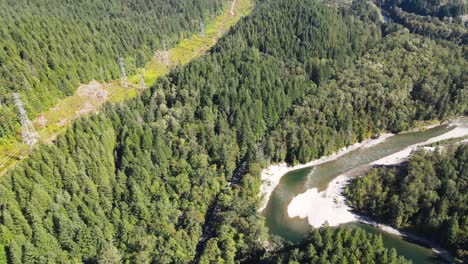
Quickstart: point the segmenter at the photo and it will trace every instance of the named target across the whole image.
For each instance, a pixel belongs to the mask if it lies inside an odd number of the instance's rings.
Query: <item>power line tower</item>
[[[32,123],[28,118],[25,110],[23,102],[22,102],[18,93],[13,93],[13,98],[15,103],[18,108],[20,115],[21,122],[22,128],[22,135],[23,143],[27,144],[30,148],[31,150],[35,144],[36,144],[39,138],[39,136]]]
[[[124,60],[121,56],[119,59],[119,63],[121,72],[122,80],[122,86],[126,88],[128,87],[128,81],[127,76],[125,70],[124,64]]]
[[[205,25],[203,21],[201,21],[200,24],[200,35],[201,37],[205,37]]]
[[[104,70],[101,66],[100,68],[100,76],[102,81],[105,82],[106,81],[105,78]]]
[[[142,90],[146,89],[146,86],[144,78],[144,74],[140,74],[140,86]]]
[[[165,40],[164,39],[162,43],[163,45],[163,60],[166,65],[170,64],[169,63],[169,55],[167,49]]]

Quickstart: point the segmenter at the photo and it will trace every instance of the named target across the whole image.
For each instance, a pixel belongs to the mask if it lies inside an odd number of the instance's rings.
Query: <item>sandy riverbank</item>
[[[391,165],[398,164],[408,159],[411,154],[411,152],[422,146],[453,138],[459,138],[468,135],[468,126],[461,123],[456,123],[457,127],[441,135],[431,138],[424,142],[414,144],[400,151],[373,162],[369,164],[358,167],[340,175],[330,182],[328,186],[324,191],[320,192],[315,188],[310,189],[300,194],[293,198],[288,207],[288,216],[292,218],[296,217],[307,218],[309,224],[315,227],[319,227],[327,222],[329,226],[334,226],[358,220],[362,222],[367,223],[362,219],[350,212],[350,209],[345,202],[345,198],[342,195],[342,191],[348,183],[349,178],[361,174],[370,169],[374,165]],[[415,239],[407,234],[402,234],[397,230],[387,226],[374,223],[373,225],[378,227],[386,232]],[[363,148],[378,144],[388,138],[387,134],[376,140],[381,142],[370,141],[358,146],[354,145],[348,149]],[[271,177],[279,182],[281,177],[277,178]],[[351,151],[342,150],[339,154]],[[337,159],[339,155],[329,157]]]
[[[271,165],[262,171],[261,176],[262,184],[260,190],[260,196],[263,196],[262,206],[260,207],[259,212],[263,211],[266,207],[271,194],[275,188],[279,183],[282,177],[287,173],[291,171],[311,166],[314,166],[334,160],[352,151],[356,150],[360,148],[368,148],[376,145],[383,142],[388,138],[395,134],[386,133],[381,135],[376,139],[369,139],[342,149],[337,153],[314,160],[308,163],[294,166],[289,166],[285,163]]]
[[[338,226],[338,225],[359,220],[351,211],[351,209],[346,203],[345,198],[342,194],[343,190],[348,184],[350,179],[367,171],[372,167],[368,165],[362,165],[344,173],[332,180],[324,191],[320,192],[315,188],[310,189],[294,198],[293,199],[288,206],[288,216],[291,218],[298,217],[302,219],[307,218],[309,224],[316,228],[320,227],[324,224],[331,226]]]
[[[439,136],[434,137],[424,142],[419,143],[409,146],[402,150],[391,155],[385,157],[376,161],[372,162],[371,165],[393,165],[398,164],[407,160],[412,152],[418,148],[422,146],[427,145],[449,139],[456,138],[460,138],[468,135],[468,126],[462,124],[454,123],[450,125],[458,125],[455,128]]]
[[[465,121],[457,120],[448,125],[456,126],[451,130],[441,135],[433,137],[423,142],[412,145],[398,152],[373,162],[369,164],[358,167],[340,175],[330,182],[328,186],[324,191],[320,192],[315,188],[310,189],[296,196],[288,205],[287,212],[290,218],[298,217],[307,220],[310,225],[316,228],[325,224],[331,226],[336,226],[346,223],[356,221],[375,226],[385,232],[407,238],[430,246],[434,252],[448,260],[452,258],[448,251],[438,248],[425,239],[364,218],[351,212],[351,208],[346,203],[342,192],[352,177],[363,173],[374,165],[384,165],[397,164],[408,159],[412,151],[420,147],[453,138],[461,138],[468,135],[468,126]],[[262,179],[264,183],[271,183],[271,185],[262,185],[264,193],[266,198],[264,202],[265,207],[271,193],[280,181],[281,177],[289,171],[309,166],[312,166],[336,159],[343,155],[356,149],[370,147],[378,144],[384,141],[391,136],[387,134],[375,140],[370,140],[347,148],[334,155],[310,162],[310,163],[293,167],[288,167],[283,164],[271,166],[262,172]],[[436,149],[432,147],[427,147],[427,151],[432,151]]]
[[[402,237],[414,242],[422,245],[426,247],[430,247],[433,252],[437,255],[441,257],[450,263],[452,263],[454,259],[451,253],[447,250],[440,248],[436,245],[430,241],[422,237],[418,236],[414,234],[399,230],[390,226],[382,224],[372,220],[367,217],[363,216],[354,215],[358,222],[373,226],[387,233]]]
[[[370,165],[363,165],[338,176],[332,181],[324,191],[320,192],[315,188],[310,189],[303,193],[293,198],[288,207],[288,216],[291,218],[298,217],[302,219],[307,218],[308,223],[315,228],[319,228],[325,224],[329,226],[337,226],[351,222],[359,222],[376,227],[387,233],[402,237],[417,243],[431,248],[434,253],[449,262],[453,262],[453,256],[446,250],[439,247],[425,238],[412,234],[372,220],[370,218],[353,213],[351,208],[346,203],[345,198],[342,194],[343,190],[348,184],[351,178],[372,168]]]
[[[376,227],[387,233],[402,237],[431,248],[433,252],[449,262],[453,261],[453,256],[446,250],[439,247],[425,238],[403,231],[397,229],[387,225],[374,221],[367,217],[353,213],[351,208],[346,203],[345,198],[342,194],[343,189],[347,186],[351,178],[370,169],[371,165],[363,165],[338,176],[328,185],[327,189],[319,193],[317,189],[313,188],[293,198],[288,207],[288,216],[291,218],[298,217],[302,219],[307,218],[308,223],[315,228],[319,228],[325,224],[329,226],[337,226],[351,222],[359,222]]]

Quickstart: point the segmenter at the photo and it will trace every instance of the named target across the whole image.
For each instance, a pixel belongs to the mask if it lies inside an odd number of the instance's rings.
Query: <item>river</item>
[[[293,199],[299,195],[304,195],[314,189],[315,193],[322,194],[333,180],[347,172],[366,166],[377,161],[385,163],[385,158],[393,155],[397,155],[416,146],[426,142],[438,141],[448,137],[458,137],[461,133],[455,133],[463,129],[462,134],[467,132],[468,118],[457,119],[456,124],[437,126],[424,131],[403,133],[389,137],[383,142],[372,146],[359,148],[339,157],[334,160],[317,165],[290,171],[283,176],[271,194],[262,213],[265,217],[267,226],[271,234],[279,236],[293,242],[300,242],[312,227],[309,223],[312,221],[297,217],[291,218],[288,214],[288,209]],[[401,237],[383,232],[379,229],[366,225],[353,222],[345,224],[358,228],[364,228],[369,232],[382,234],[386,246],[395,248],[398,253],[412,260],[414,264],[423,263],[437,263],[436,258],[431,249],[427,248],[404,241]],[[307,201],[295,209],[303,212],[309,210],[308,206],[314,202],[310,200],[317,196],[306,196]],[[321,200],[319,204],[323,207]]]
[[[387,23],[389,19],[389,17],[385,15],[382,9],[373,2],[371,0],[370,4],[376,9],[380,16],[380,21],[383,23]]]

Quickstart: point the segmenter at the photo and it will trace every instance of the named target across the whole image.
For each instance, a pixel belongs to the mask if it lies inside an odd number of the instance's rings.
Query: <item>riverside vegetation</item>
[[[468,41],[467,20],[462,17],[468,13],[468,5],[466,1],[460,0],[445,1],[429,0],[377,0],[377,2],[395,22],[400,23],[409,29],[411,32],[435,39],[444,39],[459,44],[467,45]]]
[[[219,208],[214,214],[214,232],[200,258],[200,263],[234,263],[278,258],[275,252],[285,251],[285,261],[302,261],[326,252],[325,259],[334,264],[350,256],[353,264],[374,258],[374,263],[405,263],[394,251],[382,248],[379,237],[345,229],[313,231],[312,237],[323,237],[324,245],[315,240],[306,241],[310,246],[294,249],[281,242],[266,243],[269,235],[257,210],[259,203],[260,170],[267,160],[294,163],[311,160],[384,131],[398,132],[414,126],[417,121],[446,118],[466,113],[468,103],[466,81],[467,72],[466,50],[453,43],[433,41],[410,33],[397,24],[382,25],[374,7],[365,1],[334,5],[312,0],[258,0],[251,15],[243,19],[224,36],[209,53],[183,67],[178,67],[136,98],[117,105],[106,104],[99,113],[78,119],[53,145],[41,145],[24,161],[0,180],[0,260],[16,263],[98,262],[107,263],[130,262],[187,263],[193,260],[208,209],[217,199]],[[247,161],[247,172],[237,186],[226,186],[235,168]],[[348,238],[350,234],[361,237],[360,242]],[[329,247],[342,244],[342,249]],[[274,252],[265,251],[273,246]]]
[[[422,150],[416,152],[408,162],[398,166],[376,168],[364,177],[355,179],[343,193],[349,198],[349,204],[359,211],[379,219],[387,219],[384,221],[395,227],[400,228],[405,227],[426,237],[439,245],[452,249],[460,260],[468,261],[468,196],[467,192],[468,172],[468,145],[450,146],[437,149],[433,152],[426,152]]]
[[[397,255],[395,249],[386,249],[383,244],[382,237],[377,235],[368,234],[363,230],[359,229],[343,228],[341,227],[336,229],[326,228],[314,229],[305,240],[305,241],[298,246],[270,254],[270,255],[257,261],[265,263],[286,263],[290,264],[311,263],[340,263],[344,264],[353,263],[382,263],[409,264],[411,262]]]

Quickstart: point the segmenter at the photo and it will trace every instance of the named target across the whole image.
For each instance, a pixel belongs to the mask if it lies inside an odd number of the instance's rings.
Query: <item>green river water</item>
[[[367,164],[397,152],[411,145],[425,141],[429,139],[443,134],[455,128],[454,126],[442,125],[420,132],[410,132],[392,136],[382,143],[368,148],[358,149],[342,156],[335,160],[315,166],[305,168],[292,171],[283,176],[280,182],[273,192],[263,213],[271,235],[280,236],[290,241],[295,242],[301,241],[312,227],[308,223],[306,219],[290,218],[287,213],[287,207],[293,198],[311,188],[316,188],[320,191],[324,190],[335,177],[352,169]],[[430,249],[405,241],[401,237],[384,232],[377,228],[359,223],[350,223],[346,224],[355,228],[363,228],[368,232],[381,234],[383,238],[385,246],[396,249],[398,253],[406,257],[411,260],[416,264],[423,263],[438,263],[437,259]]]

